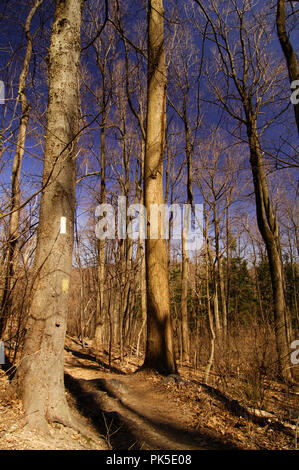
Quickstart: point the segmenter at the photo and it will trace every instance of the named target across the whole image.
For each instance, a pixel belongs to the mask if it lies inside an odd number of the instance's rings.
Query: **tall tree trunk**
[[[15,379],[15,384],[22,393],[26,419],[29,426],[44,431],[48,431],[47,421],[57,421],[71,426],[73,422],[66,400],[64,385],[64,347],[68,306],[70,277],[72,266],[73,239],[76,183],[76,138],[78,133],[79,107],[79,76],[81,5],[81,1],[75,0],[56,1],[56,5],[49,52],[49,92],[43,178],[43,189],[41,199],[35,263],[35,279],[22,358]]]
[[[139,243],[141,264],[140,271],[140,280],[141,300],[142,322],[142,329],[144,338],[143,343],[144,350],[145,350],[146,340],[146,332],[147,310],[146,285],[146,273],[145,252],[144,243],[142,239]],[[140,197],[140,204],[144,204],[144,187],[141,182],[144,181],[144,172],[145,150],[145,143],[143,138],[142,140],[142,145],[141,168],[141,176],[142,180],[140,183],[140,187],[142,186]]]
[[[277,0],[277,8],[276,25],[279,39],[287,64],[290,82],[291,83],[299,79],[299,71],[298,60],[295,51],[292,46],[286,30],[286,21],[285,0]],[[294,104],[294,109],[298,132],[299,134],[299,103]]]
[[[104,295],[105,273],[105,239],[100,239],[98,242],[98,257],[97,280],[97,299],[96,310],[95,333],[94,342],[96,349],[101,350],[104,346]],[[102,117],[101,140],[101,176],[100,199],[100,204],[104,204],[106,196],[106,156],[105,133],[105,127],[104,129],[105,121],[105,90],[103,90],[103,113]],[[104,82],[104,75],[103,77],[103,84]]]
[[[189,261],[186,236],[185,238],[184,228],[182,231],[182,265],[181,294],[181,312],[182,334],[183,356],[183,360],[188,361],[190,355],[188,317],[188,289]],[[187,110],[186,95],[184,95],[183,106],[183,116],[185,132],[186,155],[187,165],[187,202],[193,210],[192,172],[192,155],[190,137],[190,131],[187,116]]]
[[[222,268],[222,257],[220,252],[219,235],[219,221],[217,218],[216,205],[216,201],[213,208],[214,221],[215,237],[215,248],[217,265],[216,278],[216,286],[219,285],[220,301],[221,311],[222,317],[221,315],[220,325],[219,325],[221,329],[219,333],[220,333],[222,338],[224,338],[226,334],[227,320],[227,316],[226,303],[224,282]],[[218,290],[216,287],[215,294],[215,298],[218,302]]]
[[[224,340],[226,340],[227,334],[227,301],[225,291],[225,286],[222,267],[222,256],[219,256],[218,274],[219,278],[220,295],[221,299],[222,318],[223,330],[223,336]]]
[[[186,237],[182,229],[182,268],[181,291],[181,330],[182,336],[182,355],[184,361],[189,361],[189,353],[190,355],[189,346],[189,339],[188,316],[188,279],[189,263]]]
[[[205,243],[205,272],[206,294],[207,300],[208,322],[211,336],[210,341],[210,352],[208,361],[205,370],[205,375],[204,380],[207,385],[211,368],[213,364],[214,359],[215,345],[216,334],[215,333],[214,322],[211,309],[211,303],[209,285],[209,254],[208,237],[209,219],[209,215],[206,210],[206,202],[204,207],[205,227],[204,231]]]
[[[227,333],[227,320],[228,322],[227,316],[229,315],[230,301],[230,234],[229,213],[229,209],[227,205],[226,212],[226,245],[227,243],[226,250],[227,261],[226,264],[226,320],[224,320],[226,326],[225,327]]]
[[[145,179],[144,183],[145,195],[145,204],[148,219],[147,226],[147,237],[145,246],[146,264],[147,299],[147,332],[146,353],[143,368],[152,369],[164,374],[176,373],[177,371],[174,355],[172,324],[171,326],[166,239],[150,239],[150,220],[152,204],[163,204],[163,160],[166,118],[166,89],[167,83],[164,41],[164,13],[162,0],[149,0],[148,50],[148,88],[145,166]],[[161,223],[158,234],[161,237]]]
[[[30,61],[32,53],[32,38],[30,34],[30,27],[33,16],[43,0],[36,0],[28,15],[25,25],[25,32],[27,43],[27,48],[22,71],[19,80],[18,99],[21,104],[21,115],[15,156],[13,162],[11,182],[11,201],[8,236],[8,245],[6,259],[6,264],[4,284],[2,296],[0,303],[0,338],[2,337],[5,330],[7,320],[9,315],[11,300],[11,281],[14,275],[16,258],[16,252],[19,235],[19,230],[20,210],[19,210],[21,194],[20,193],[20,179],[21,169],[25,146],[27,128],[29,117],[29,108],[25,92],[26,82],[29,70]]]
[[[280,252],[277,222],[273,210],[271,202],[269,197],[267,183],[264,171],[261,151],[258,138],[256,123],[248,113],[247,124],[247,128],[250,150],[250,160],[252,171],[255,193],[258,226],[266,247],[270,269],[274,303],[274,311],[275,329],[278,358],[279,373],[282,378],[287,381],[292,381],[292,376],[289,361],[289,346],[287,341],[286,306],[283,281],[283,267]]]

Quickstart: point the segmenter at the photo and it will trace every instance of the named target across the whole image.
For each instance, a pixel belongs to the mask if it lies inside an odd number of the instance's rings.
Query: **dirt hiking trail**
[[[51,424],[51,437],[27,430],[21,400],[10,396],[9,374],[0,370],[0,450],[7,450],[159,450],[293,450],[295,446],[296,426],[298,422],[299,398],[287,390],[283,384],[271,381],[265,385],[264,409],[257,409],[240,392],[245,384],[230,377],[227,389],[222,388],[216,373],[211,378],[210,386],[203,383],[204,369],[195,371],[186,364],[179,365],[179,375],[164,377],[135,372],[141,364],[142,358],[137,359],[136,354],[126,355],[121,365],[117,354],[111,355],[110,366],[108,353],[95,351],[88,342],[84,347],[76,338],[67,337],[65,349],[65,382],[67,399],[72,412],[82,425],[77,431],[56,423]]]
[[[211,388],[203,385],[197,380],[186,378],[186,373],[180,376],[171,376],[164,378],[160,376],[149,376],[143,373],[133,373],[134,367],[128,367],[125,372],[114,367],[109,368],[103,358],[95,355],[92,349],[83,349],[73,342],[66,349],[66,387],[71,401],[78,410],[93,423],[94,427],[106,438],[109,448],[115,449],[172,450],[214,450],[288,448],[293,447],[293,431],[263,418],[254,420],[242,416],[242,408],[233,400],[224,399],[220,394],[215,394]],[[273,442],[273,432],[276,433],[279,444]]]

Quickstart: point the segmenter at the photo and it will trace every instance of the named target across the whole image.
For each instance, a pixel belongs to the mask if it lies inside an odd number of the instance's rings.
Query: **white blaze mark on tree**
[[[60,233],[62,234],[66,234],[66,217],[61,217],[60,222]]]

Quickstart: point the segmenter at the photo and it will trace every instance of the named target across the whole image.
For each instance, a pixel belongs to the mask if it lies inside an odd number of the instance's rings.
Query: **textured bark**
[[[146,353],[143,368],[152,369],[164,374],[176,373],[177,369],[174,356],[172,327],[170,313],[167,254],[166,240],[161,238],[155,239],[150,239],[150,213],[152,204],[163,204],[163,161],[166,115],[166,88],[167,84],[164,41],[164,26],[163,21],[164,13],[162,0],[151,0],[149,5],[148,52],[148,92],[145,164],[145,179],[144,183],[145,193],[145,204],[147,211],[147,238],[145,246],[146,264],[147,299],[147,332]]]
[[[49,91],[43,177],[44,188],[41,197],[35,266],[35,277],[22,358],[15,379],[15,384],[22,394],[25,413],[28,425],[43,431],[48,431],[47,421],[57,421],[69,425],[73,422],[66,402],[64,386],[64,346],[68,306],[69,286],[72,263],[76,179],[76,137],[78,133],[79,101],[79,79],[78,74],[80,47],[81,0],[57,0],[49,52]],[[66,217],[66,234],[61,228],[61,217]]]
[[[287,64],[290,82],[291,83],[296,80],[299,80],[299,71],[298,60],[289,38],[287,34],[286,27],[286,21],[285,0],[277,0],[277,8],[276,25],[279,39]],[[298,132],[299,134],[299,103],[294,105],[294,109]]]
[[[36,0],[28,15],[25,25],[25,32],[27,43],[27,47],[22,71],[19,80],[18,99],[21,104],[21,115],[15,156],[13,162],[11,182],[11,201],[8,237],[8,245],[6,259],[6,264],[4,286],[2,296],[0,303],[0,338],[2,337],[5,330],[7,320],[9,315],[11,300],[11,281],[14,275],[17,247],[19,235],[20,205],[20,179],[21,169],[25,146],[26,138],[26,134],[29,117],[29,108],[25,91],[26,81],[28,74],[30,61],[32,53],[32,38],[30,34],[30,27],[32,19],[36,11],[41,4],[43,0]]]

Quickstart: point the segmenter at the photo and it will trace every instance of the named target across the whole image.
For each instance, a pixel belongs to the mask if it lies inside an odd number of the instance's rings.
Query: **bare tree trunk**
[[[43,182],[44,188],[41,199],[35,266],[35,280],[22,359],[15,378],[15,384],[22,393],[26,419],[29,426],[44,431],[48,431],[47,421],[57,421],[71,426],[73,421],[67,405],[64,386],[64,346],[68,306],[70,276],[72,267],[73,236],[74,224],[76,177],[76,138],[78,133],[79,105],[79,78],[78,74],[80,50],[81,0],[66,0],[62,2],[57,0],[56,5],[49,52],[49,94],[44,162]]]
[[[219,322],[219,326],[221,329],[219,332],[222,338],[225,337],[227,324],[227,315],[225,294],[225,290],[222,269],[222,257],[220,252],[219,237],[219,221],[217,220],[216,205],[216,200],[213,208],[214,216],[215,242],[215,246],[217,266],[216,279],[216,283],[219,287],[220,298],[220,302],[222,318]],[[215,301],[217,298],[217,312],[218,310],[218,291],[217,287],[216,287],[215,294]]]
[[[96,315],[95,329],[94,340],[94,345],[97,350],[101,350],[104,346],[104,293],[105,271],[105,240],[98,240],[98,252],[97,285],[97,292]]]
[[[217,338],[219,337],[221,330],[221,326],[219,312],[218,292],[218,285],[216,280],[214,280],[214,285],[213,302],[213,306],[215,321],[216,330],[216,334]]]
[[[145,350],[146,338],[146,318],[147,314],[146,307],[147,309],[146,294],[146,275],[145,258],[143,241],[141,239],[138,243],[137,260],[140,260],[140,285],[141,307],[141,324],[140,329],[138,335],[136,350],[136,354],[138,358],[140,345],[141,337],[143,337],[142,344],[143,342],[143,350]],[[141,200],[143,202],[143,195]]]
[[[252,170],[255,193],[258,226],[266,246],[269,261],[274,303],[274,313],[276,340],[278,357],[279,373],[282,378],[287,381],[292,381],[292,376],[289,361],[289,347],[287,339],[286,308],[283,280],[283,269],[279,246],[278,229],[275,217],[269,197],[267,184],[263,166],[262,155],[257,135],[256,123],[252,121],[248,114],[248,122],[247,127],[250,150],[250,161]]]
[[[147,310],[146,285],[146,269],[145,256],[144,243],[142,239],[139,244],[140,252],[141,265],[140,272],[140,280],[141,300],[142,322],[142,328],[144,338],[143,342],[145,351],[146,339],[146,332]],[[141,176],[143,182],[144,180],[144,172],[145,150],[145,143],[143,138],[142,140],[142,146],[141,169]],[[142,187],[140,197],[140,203],[144,205],[144,187]],[[142,183],[140,182],[140,188]]]
[[[227,302],[225,292],[225,288],[223,275],[222,266],[222,256],[220,256],[219,259],[218,271],[219,279],[219,283],[221,300],[222,318],[223,332],[223,336],[224,340],[226,340],[227,332]]]
[[[227,261],[226,264],[226,318],[224,319],[224,323],[225,333],[227,336],[227,326],[228,320],[227,316],[229,315],[230,299],[230,234],[229,213],[229,209],[227,205],[226,212],[226,245],[227,243],[226,250]]]
[[[98,240],[98,268],[97,273],[98,273],[97,296],[95,330],[94,342],[97,350],[103,349],[104,345],[104,326],[105,328],[104,319],[104,295],[105,273],[105,239]],[[100,179],[101,177],[100,196],[100,204],[104,204],[106,199],[106,153],[105,130],[107,108],[106,97],[106,91],[105,70],[101,65],[97,56],[97,62],[101,71],[103,87],[102,92],[102,108],[101,131],[101,138],[100,142],[101,154],[101,172]]]
[[[183,354],[183,360],[189,361],[190,355],[189,338],[188,315],[188,285],[189,263],[187,244],[183,228],[182,235],[182,271],[181,292],[182,290],[181,299],[181,312],[182,332]],[[186,96],[184,96],[183,105],[183,113],[185,132],[186,153],[187,163],[187,204],[191,205],[192,210],[193,208],[192,174],[192,156],[190,138],[190,132],[187,117],[187,111]]]
[[[20,203],[20,179],[21,169],[25,146],[27,128],[29,117],[29,108],[25,92],[26,82],[28,74],[30,61],[32,53],[32,38],[30,34],[30,27],[33,16],[43,0],[36,0],[28,15],[25,25],[25,32],[27,43],[27,48],[22,71],[20,75],[18,94],[18,99],[21,103],[21,111],[22,111],[19,128],[16,150],[13,162],[11,182],[11,201],[8,237],[8,245],[6,259],[6,268],[2,298],[0,302],[0,338],[2,337],[5,330],[6,323],[9,315],[11,299],[11,281],[14,275],[16,258],[16,251],[19,237]]]
[[[207,384],[211,368],[214,360],[215,344],[216,334],[215,336],[214,322],[211,310],[211,306],[209,284],[209,262],[208,249],[209,251],[208,242],[208,236],[209,216],[206,210],[206,203],[204,210],[205,214],[205,229],[204,233],[205,241],[205,272],[206,292],[207,302],[208,318],[208,322],[211,336],[210,343],[210,353],[207,365],[205,371],[205,383]]]
[[[160,239],[150,239],[150,217],[152,204],[163,204],[163,160],[166,118],[166,89],[167,83],[164,41],[164,13],[162,0],[149,0],[148,54],[148,90],[145,165],[145,179],[144,183],[145,195],[145,204],[148,220],[147,226],[146,255],[147,307],[147,334],[146,353],[143,368],[155,370],[163,374],[177,373],[174,355],[172,326],[171,324],[166,240],[161,238],[161,223],[159,230]]]
[[[187,244],[186,238],[183,229],[182,234],[182,268],[181,291],[181,329],[182,339],[183,361],[189,361],[189,357],[190,353],[189,348],[189,339],[188,316],[188,302],[187,304],[188,296],[188,276],[189,266],[188,251],[186,246]]]

